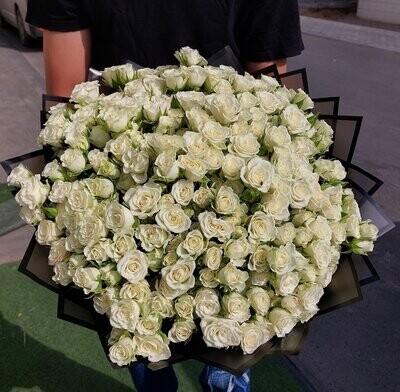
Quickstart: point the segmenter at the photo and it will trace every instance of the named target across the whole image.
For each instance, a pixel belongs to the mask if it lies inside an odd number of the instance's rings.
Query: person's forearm
[[[90,62],[90,32],[88,29],[72,32],[57,32],[45,30],[43,34],[43,45],[45,72],[46,86],[47,93],[51,95],[64,96],[70,96],[72,89],[77,84],[86,81]]]
[[[273,64],[277,64],[276,65],[280,74],[287,72],[287,59],[278,59],[278,60],[263,62],[246,62],[245,65],[245,70],[250,73],[253,73],[257,71],[267,67]]]

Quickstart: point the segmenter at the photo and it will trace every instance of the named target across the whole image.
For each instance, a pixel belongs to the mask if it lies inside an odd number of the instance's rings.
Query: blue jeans
[[[178,381],[172,366],[155,371],[150,370],[144,364],[136,364],[129,367],[133,381],[138,392],[176,392],[178,388]],[[200,375],[200,383],[204,392],[250,392],[250,372],[248,369],[242,376],[237,377],[227,372],[215,367],[206,365]]]

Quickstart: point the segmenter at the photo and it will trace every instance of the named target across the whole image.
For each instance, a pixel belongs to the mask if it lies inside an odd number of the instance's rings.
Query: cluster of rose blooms
[[[7,181],[20,189],[15,198],[22,207],[21,217],[37,227],[36,236],[38,243],[50,246],[49,263],[54,269],[54,281],[62,285],[74,284],[93,296],[93,305],[97,312],[107,315],[113,328],[109,339],[111,360],[120,365],[130,364],[138,355],[156,362],[170,357],[169,343],[186,342],[198,328],[207,346],[219,348],[238,346],[248,355],[274,336],[283,337],[299,322],[307,321],[318,312],[318,303],[338,264],[342,244],[358,254],[371,251],[378,230],[369,222],[362,222],[358,206],[350,189],[344,187],[345,170],[339,161],[321,158],[332,142],[332,128],[312,114],[313,103],[302,90],[295,91],[279,85],[275,79],[263,76],[259,80],[228,67],[210,67],[195,49],[184,48],[175,54],[182,65],[135,70],[130,64],[106,69],[102,75],[104,83],[116,91],[107,95],[100,94],[98,81],[78,84],[71,95],[72,105],[60,104],[53,107],[38,140],[41,145],[52,146],[55,158],[46,165],[42,173],[34,175],[22,165],[13,170]]]

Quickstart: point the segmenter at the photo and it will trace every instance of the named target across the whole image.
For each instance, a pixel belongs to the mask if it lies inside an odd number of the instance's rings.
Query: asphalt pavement
[[[386,184],[373,196],[396,223],[400,222],[400,162],[398,158],[400,145],[400,118],[398,106],[400,91],[400,33],[362,26],[352,27],[346,24],[302,17],[303,36],[306,49],[301,55],[290,60],[289,69],[307,67],[311,97],[341,96],[340,114],[365,116],[354,160],[359,165],[381,178]],[[301,354],[293,358],[293,362],[303,373],[318,392],[330,391],[359,392],[399,391],[400,331],[399,327],[400,315],[398,311],[400,264],[400,229],[396,228],[379,240],[371,258],[381,278],[379,282],[363,287],[364,300],[353,305],[316,318],[311,325],[311,330]],[[0,34],[0,160],[25,153],[36,149],[35,139],[39,129],[40,98],[44,88],[41,48],[25,49],[18,42],[16,32],[4,29]],[[20,260],[31,233],[27,227],[0,237],[0,263]]]

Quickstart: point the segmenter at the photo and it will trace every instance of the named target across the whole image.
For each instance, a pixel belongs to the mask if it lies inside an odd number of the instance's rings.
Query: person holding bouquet
[[[145,67],[154,67],[177,62],[172,55],[177,49],[187,46],[198,49],[205,58],[209,57],[229,45],[247,72],[254,72],[275,63],[281,73],[286,72],[287,58],[300,54],[303,49],[300,28],[297,0],[152,0],[28,0],[27,22],[43,29],[44,61],[47,93],[51,95],[70,96],[73,87],[87,79],[89,67],[99,69],[132,61]],[[130,367],[132,377],[138,391],[177,391],[178,383],[172,367],[153,372],[141,363]],[[244,392],[250,389],[249,371],[238,377],[214,367],[206,365],[199,379],[204,391],[227,391]]]

